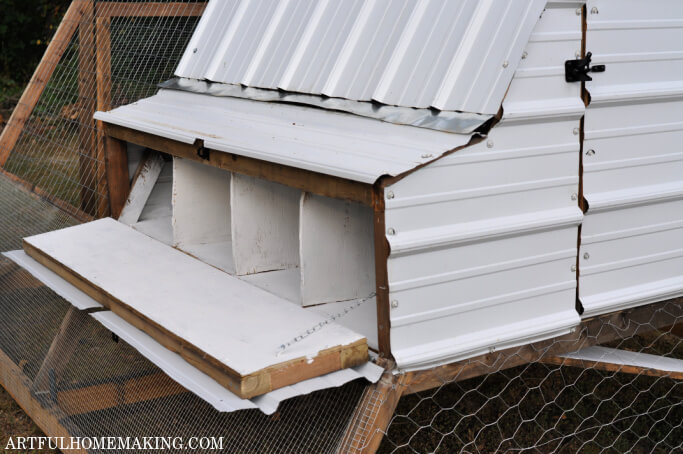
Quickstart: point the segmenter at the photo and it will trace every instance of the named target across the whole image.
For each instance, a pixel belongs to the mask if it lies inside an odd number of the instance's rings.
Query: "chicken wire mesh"
[[[670,376],[621,368],[609,371],[591,364],[568,363],[556,354],[592,344],[683,359],[683,346],[677,324],[683,322],[681,299],[655,305],[630,317],[604,317],[584,325],[579,334],[461,362],[431,374],[437,379],[422,387],[409,380],[411,373],[390,375],[378,387],[359,382],[285,401],[275,415],[267,416],[254,409],[224,415],[179,386],[122,340],[117,340],[87,314],[78,311],[7,259],[0,257],[0,349],[28,378],[32,395],[74,436],[200,436],[225,437],[224,452],[320,453],[333,452],[371,452],[378,446],[381,453],[531,452],[680,452],[683,442],[683,383]],[[197,10],[187,13],[192,2],[96,2],[79,1],[78,14],[68,15],[61,27],[72,26],[52,67],[38,72],[31,85],[46,83],[41,95],[22,125],[0,178],[0,250],[20,249],[22,237],[57,229],[108,214],[104,156],[101,149],[102,132],[91,118],[96,109],[106,110],[156,93],[158,83],[170,78],[197,23]],[[161,3],[167,8],[158,15]]]

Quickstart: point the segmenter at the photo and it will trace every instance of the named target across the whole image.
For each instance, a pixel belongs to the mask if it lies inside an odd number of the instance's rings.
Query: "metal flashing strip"
[[[464,336],[450,338],[440,341],[392,351],[399,368],[404,371],[426,369],[495,351],[527,344],[567,334],[573,331],[580,322],[578,315],[574,309],[518,323],[508,325],[503,328],[498,327]]]
[[[232,393],[205,374],[192,366],[178,355],[170,351],[146,334],[111,312],[107,311],[90,314],[108,329],[116,334],[157,366],[176,382],[207,402],[220,412],[231,412],[240,410],[257,408],[267,415],[274,414],[280,403],[287,399],[327,388],[337,387],[356,379],[363,378],[373,383],[378,380],[385,369],[372,363],[368,363],[351,369],[347,369],[297,383],[249,400],[241,398]]]
[[[678,373],[683,373],[683,359],[661,356],[637,352],[628,351],[598,346],[592,346],[570,353],[558,355],[559,357],[594,362],[615,364],[625,366],[633,366],[641,368],[658,370],[667,372]]]
[[[589,194],[585,195],[589,208],[591,214],[598,212],[624,208],[627,207],[661,202],[683,198],[683,181],[675,181],[675,182],[646,186],[641,186],[613,191]]]
[[[103,308],[103,306],[83,292],[70,284],[53,272],[29,256],[22,250],[14,250],[16,251],[3,252],[2,255],[8,258],[28,272],[34,277],[70,303],[79,310],[99,309]]]
[[[451,111],[440,111],[433,109],[404,107],[385,105],[372,102],[351,100],[342,98],[331,98],[308,94],[292,93],[279,90],[265,89],[182,78],[175,78],[159,84],[159,88],[184,91],[220,97],[232,97],[265,102],[277,102],[304,105],[328,110],[345,112],[390,123],[417,127],[459,134],[469,134],[474,132],[492,119],[493,115]]]

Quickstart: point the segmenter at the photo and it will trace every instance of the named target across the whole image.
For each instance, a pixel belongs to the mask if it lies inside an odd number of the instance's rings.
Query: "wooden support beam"
[[[97,172],[95,123],[93,117],[95,112],[96,102],[95,61],[95,5],[94,0],[87,0],[85,4],[84,13],[79,24],[78,39],[78,61],[79,113],[78,117],[79,127],[79,178],[81,189],[81,200],[80,207],[83,211],[92,215],[96,215],[97,195]]]
[[[340,454],[374,454],[378,449],[391,421],[399,401],[405,389],[403,375],[393,375],[391,363],[387,362],[387,369],[378,382],[367,387],[351,419],[341,443],[336,452]]]
[[[32,419],[37,426],[47,435],[53,437],[63,437],[67,439],[72,435],[61,422],[67,416],[62,412],[55,408],[45,408],[34,396],[30,390],[31,382],[16,364],[0,349],[0,382],[5,389],[20,406]],[[87,450],[77,449],[68,452],[76,454],[87,454]]]
[[[71,4],[66,13],[37,68],[22,95],[0,137],[0,168],[4,166],[34,108],[37,104],[47,83],[51,77],[58,63],[66,50],[82,19],[87,10],[89,1],[75,0]]]
[[[152,150],[145,150],[139,165],[132,180],[130,193],[122,210],[119,221],[131,226],[138,221],[161,173],[164,166],[164,160],[162,156],[159,152]]]
[[[61,390],[57,391],[57,402],[59,407],[65,414],[72,416],[111,408],[123,405],[130,405],[138,403],[185,393],[189,391],[163,373],[155,373],[146,376],[120,381],[104,383],[90,386]]]
[[[142,3],[120,2],[101,2],[97,8],[97,16],[106,18],[117,17],[196,17],[202,15],[206,6],[206,2],[196,3],[174,2],[146,2]]]
[[[378,344],[380,357],[388,359],[392,358],[391,352],[390,331],[390,309],[389,294],[388,271],[388,261],[390,250],[386,235],[385,209],[384,196],[384,185],[380,182],[374,186],[375,193],[373,209],[375,264],[376,299]]]
[[[85,325],[89,318],[86,312],[80,311],[74,307],[70,306],[64,318],[56,335],[53,340],[45,357],[33,381],[32,392],[49,391],[49,376],[51,369],[57,377],[61,376],[64,370],[78,345],[78,339]]]
[[[80,210],[69,203],[64,201],[42,189],[34,184],[26,181],[19,177],[1,168],[0,169],[0,175],[8,179],[14,183],[16,187],[37,200],[41,200],[49,203],[59,209],[72,216],[73,218],[82,222],[88,222],[94,219],[92,216]]]
[[[96,47],[95,63],[96,95],[97,100],[96,107],[97,111],[107,111],[112,108],[111,77],[111,19],[107,17],[96,17],[95,27]],[[98,201],[97,212],[98,217],[105,217],[110,214],[109,197],[104,197],[103,194],[108,194],[107,181],[105,139],[102,121],[96,121],[96,144],[97,176]]]
[[[118,218],[126,202],[130,189],[127,149],[126,143],[120,140],[108,136],[104,138],[104,149],[106,168],[109,202],[112,217]]]
[[[522,365],[531,362],[541,361],[545,358],[579,350],[583,348],[633,336],[671,325],[683,317],[683,298],[676,299],[603,315],[583,321],[574,332],[560,337],[491,353],[427,370],[406,372],[406,394],[418,392],[438,387],[451,382],[464,380]]]
[[[271,181],[319,195],[358,202],[373,207],[376,196],[372,185],[270,162],[219,151],[207,150],[209,159],[204,159],[198,155],[202,144],[186,144],[162,137],[112,124],[105,123],[104,128],[107,136],[155,150],[241,174]]]

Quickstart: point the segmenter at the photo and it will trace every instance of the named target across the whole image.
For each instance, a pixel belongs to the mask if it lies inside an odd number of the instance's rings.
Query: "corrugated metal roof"
[[[532,31],[545,5],[546,0],[419,0],[350,0],[342,2],[334,0],[243,0],[224,2],[213,0],[209,5],[176,71],[177,76],[224,83],[323,95],[361,101],[376,101],[388,105],[493,114],[497,112]]]
[[[241,155],[367,183],[373,183],[382,175],[397,175],[438,158],[442,154],[469,142],[471,135],[447,133],[409,126],[396,125],[353,115],[300,106],[254,101],[228,97],[218,97],[171,90],[161,90],[157,95],[111,111],[95,113],[96,119],[187,143],[202,139],[207,148]]]

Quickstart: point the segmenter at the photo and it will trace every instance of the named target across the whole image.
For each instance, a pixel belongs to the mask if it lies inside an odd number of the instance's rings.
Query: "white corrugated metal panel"
[[[409,175],[387,189],[390,193],[386,203],[386,223],[391,251],[388,267],[390,298],[399,305],[391,311],[391,334],[392,352],[401,368],[421,368],[483,353],[489,350],[525,343],[562,334],[579,322],[575,307],[576,275],[572,268],[576,261],[577,227],[583,216],[577,205],[579,141],[573,130],[578,124],[578,117],[554,122],[538,123],[503,122],[490,132],[488,140],[445,157]]]
[[[150,337],[110,311],[94,313],[90,315],[106,328],[113,332],[157,366],[176,382],[211,405],[220,412],[231,412],[239,410],[257,408],[269,415],[275,413],[280,403],[287,399],[320,390],[337,387],[356,379],[363,378],[374,383],[378,381],[384,369],[370,362],[357,367],[342,370],[291,385],[252,399],[242,399],[229,391],[214,380],[188,363],[183,358],[167,349]]]
[[[520,60],[523,48],[547,0],[512,0],[505,2],[494,0],[350,0],[342,2],[334,0],[241,0],[237,2],[220,2],[212,0],[199,25],[176,72],[177,76],[218,82],[325,95],[361,101],[376,101],[390,105],[495,114]],[[229,3],[233,6],[219,6],[214,3]]]
[[[381,175],[398,175],[437,158],[444,153],[467,143],[471,136],[434,131],[416,127],[396,125],[352,115],[299,106],[253,101],[228,97],[218,97],[162,89],[157,95],[105,113],[96,112],[95,119],[135,129],[186,143],[193,143],[200,138],[207,148],[255,158],[367,183],[374,183]]]
[[[588,2],[587,49],[593,52],[594,64],[607,64],[605,73],[592,73],[593,81],[585,83],[592,100],[585,117],[584,194],[589,206],[582,231],[580,254],[580,299],[588,316],[683,295],[683,155],[680,144],[683,140],[683,45],[683,3],[676,1],[649,2],[601,0]]]

